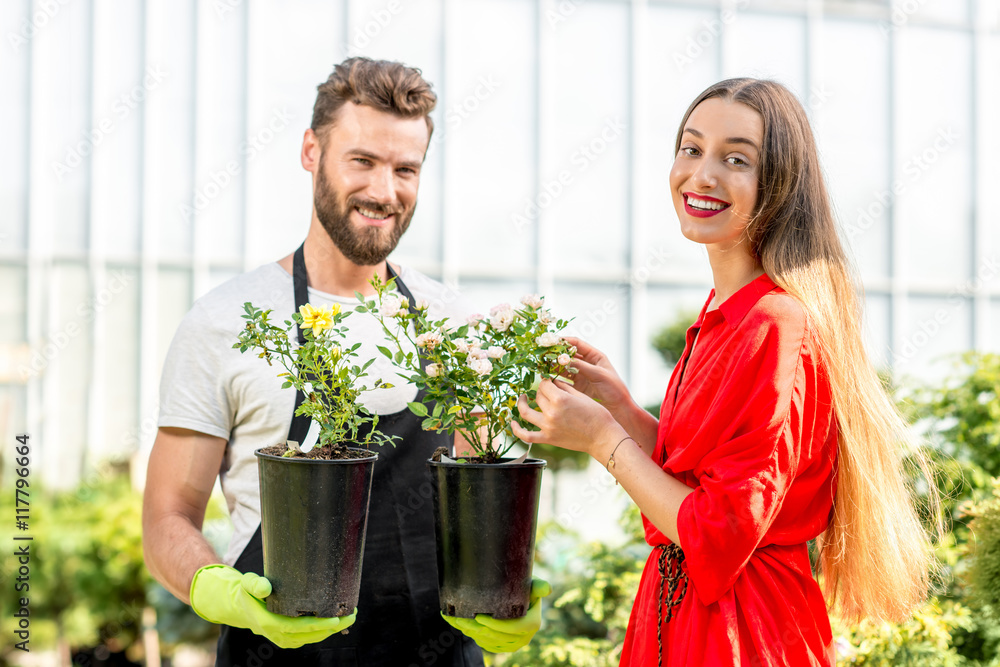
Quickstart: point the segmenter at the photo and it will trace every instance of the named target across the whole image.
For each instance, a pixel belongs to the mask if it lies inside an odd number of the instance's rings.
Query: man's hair
[[[337,64],[327,81],[319,85],[311,125],[312,130],[323,140],[331,128],[335,125],[340,108],[349,101],[359,105],[363,105],[404,118],[425,118],[430,136],[433,132],[433,122],[429,115],[436,105],[437,97],[419,69],[406,66],[398,62],[372,59],[364,57],[354,57]]]

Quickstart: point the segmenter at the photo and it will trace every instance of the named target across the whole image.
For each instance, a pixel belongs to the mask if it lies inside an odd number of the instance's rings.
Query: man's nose
[[[367,193],[371,199],[379,203],[389,205],[393,204],[396,200],[395,183],[395,176],[391,167],[383,167],[373,171],[367,190]]]

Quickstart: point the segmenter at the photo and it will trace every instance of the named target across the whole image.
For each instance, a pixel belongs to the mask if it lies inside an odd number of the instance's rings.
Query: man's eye
[[[355,161],[366,166],[371,164],[370,160],[369,160],[365,158],[354,158]]]

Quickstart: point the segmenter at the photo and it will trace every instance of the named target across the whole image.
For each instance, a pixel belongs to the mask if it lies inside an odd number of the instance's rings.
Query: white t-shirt
[[[185,428],[228,440],[219,480],[227,502],[234,530],[224,561],[232,566],[248,543],[260,521],[258,471],[254,450],[286,441],[295,402],[295,390],[282,388],[278,374],[286,370],[276,360],[271,367],[254,352],[232,348],[245,325],[243,304],[248,301],[261,310],[272,309],[271,321],[280,326],[295,310],[292,276],[276,263],[269,263],[224,283],[196,301],[179,326],[167,354],[160,386],[159,426]],[[418,389],[398,376],[398,370],[376,349],[376,345],[388,345],[380,323],[370,314],[353,313],[344,323],[348,329],[345,347],[361,342],[359,361],[375,358],[362,381],[370,387],[379,376],[395,386],[391,388],[363,393],[361,401],[367,409],[381,415],[402,411],[415,397]],[[412,269],[399,268],[399,277],[416,299],[429,302],[429,319],[452,318],[460,321],[473,310],[456,291]],[[308,288],[308,302],[315,306],[340,303],[345,312],[358,304],[357,299],[332,295]]]

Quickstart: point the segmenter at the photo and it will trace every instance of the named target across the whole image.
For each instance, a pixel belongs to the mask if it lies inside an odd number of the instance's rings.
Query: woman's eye
[[[736,166],[749,166],[748,162],[742,158],[734,156],[727,159]]]
[[[681,153],[690,156],[696,156],[698,153],[698,149],[693,147],[681,147]]]

